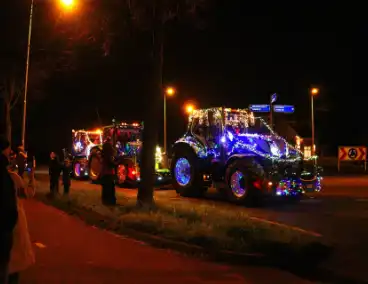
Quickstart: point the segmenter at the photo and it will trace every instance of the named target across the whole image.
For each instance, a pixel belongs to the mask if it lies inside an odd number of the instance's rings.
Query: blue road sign
[[[264,105],[250,105],[249,109],[253,112],[270,112],[271,108],[270,109],[270,105],[262,104]]]
[[[271,95],[271,103],[272,105],[275,101],[276,103],[277,98],[277,94],[275,93]]]
[[[295,109],[295,107],[291,105],[274,105],[273,108],[274,112],[281,113],[294,113]]]

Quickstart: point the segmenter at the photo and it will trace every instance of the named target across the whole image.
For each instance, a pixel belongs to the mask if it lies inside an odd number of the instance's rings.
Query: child
[[[65,157],[64,162],[62,176],[63,183],[64,189],[64,195],[66,195],[70,192],[69,191],[71,185],[71,181],[70,174],[72,169],[71,168],[71,163],[69,159]]]

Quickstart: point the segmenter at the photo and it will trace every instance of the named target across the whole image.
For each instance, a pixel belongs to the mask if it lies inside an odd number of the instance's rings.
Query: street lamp
[[[29,21],[28,38],[27,45],[26,66],[25,78],[24,95],[23,115],[22,126],[22,145],[25,146],[25,136],[26,124],[27,102],[28,85],[29,73],[30,53],[31,43],[32,27],[33,15],[34,1],[36,0],[32,0],[31,3]],[[75,5],[74,4],[74,0],[59,0],[63,7],[66,8],[70,8]]]
[[[167,105],[166,107],[167,101],[166,103],[167,97],[171,97],[175,95],[176,91],[173,87],[168,87],[164,92],[164,160],[165,168],[167,165]]]
[[[61,0],[61,4],[67,7],[69,7],[73,5],[74,3],[74,1],[72,0]]]
[[[314,143],[315,137],[315,133],[314,116],[314,96],[318,95],[319,91],[319,89],[317,88],[312,88],[311,91],[311,119],[312,137],[312,146],[311,153],[313,157],[315,153],[315,141]]]
[[[194,110],[194,106],[191,104],[187,104],[185,107],[186,112],[189,114],[191,114]]]

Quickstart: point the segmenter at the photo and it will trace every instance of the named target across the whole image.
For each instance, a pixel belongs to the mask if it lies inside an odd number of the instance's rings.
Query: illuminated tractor
[[[98,129],[96,130],[72,130],[72,147],[71,151],[72,159],[72,176],[77,179],[89,178],[88,159],[90,155],[91,149],[102,144],[102,131]]]
[[[301,177],[303,170],[303,160],[301,152],[289,144],[286,140],[275,133],[262,118],[255,118],[252,112],[245,110],[222,108],[195,110],[190,114],[188,128],[186,134],[174,144],[171,168],[173,185],[178,193],[183,196],[201,196],[209,186],[213,186],[220,191],[227,200],[239,203],[257,204],[266,196],[270,195],[284,197],[291,197],[298,200],[304,193],[304,186]]]
[[[102,161],[101,157],[102,151],[102,144],[107,141],[110,141],[113,145],[116,151],[115,159],[116,171],[116,183],[120,186],[135,186],[140,180],[140,156],[142,145],[142,139],[143,125],[138,123],[129,124],[125,122],[104,127],[101,132],[102,143],[101,143],[90,148],[90,152],[88,156],[88,175],[91,180],[97,182],[100,176]],[[170,182],[170,170],[160,169],[158,166],[163,155],[158,152],[159,156],[156,155],[156,163],[157,165],[155,174],[157,183],[160,184]]]

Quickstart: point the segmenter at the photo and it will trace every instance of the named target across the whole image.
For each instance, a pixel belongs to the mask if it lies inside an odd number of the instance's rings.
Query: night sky
[[[198,17],[196,21],[173,21],[166,24],[163,84],[175,86],[179,93],[168,101],[169,141],[173,142],[183,133],[185,126],[183,103],[192,99],[199,107],[218,106],[245,108],[250,104],[267,104],[271,93],[279,93],[278,103],[295,105],[296,113],[285,118],[296,122],[296,128],[304,137],[310,133],[310,106],[309,87],[320,87],[320,95],[315,99],[316,115],[316,138],[331,154],[335,155],[337,144],[367,144],[368,133],[361,120],[366,121],[364,75],[366,25],[346,7],[315,5],[311,2],[299,2],[294,6],[263,2],[258,4],[235,1],[213,1]],[[41,156],[51,150],[70,146],[71,129],[95,127],[99,125],[99,115],[104,125],[109,123],[114,115],[119,120],[139,121],[142,117],[141,104],[149,93],[146,87],[145,61],[150,35],[148,31],[128,26],[117,8],[117,1],[102,4],[98,0],[86,2],[74,15],[61,15],[51,2],[43,1],[36,5],[33,32],[30,77],[29,99],[27,145]],[[2,38],[5,42],[0,46],[2,62],[15,62],[20,72],[19,81],[22,82],[25,58],[28,17],[28,1],[17,1],[13,4],[1,4]],[[13,111],[14,134],[15,142],[20,140],[21,104]],[[353,61],[356,68],[364,72],[355,72],[354,87],[352,81],[352,69]],[[109,23],[104,26],[98,21],[108,17]],[[3,63],[1,76],[8,70]]]

